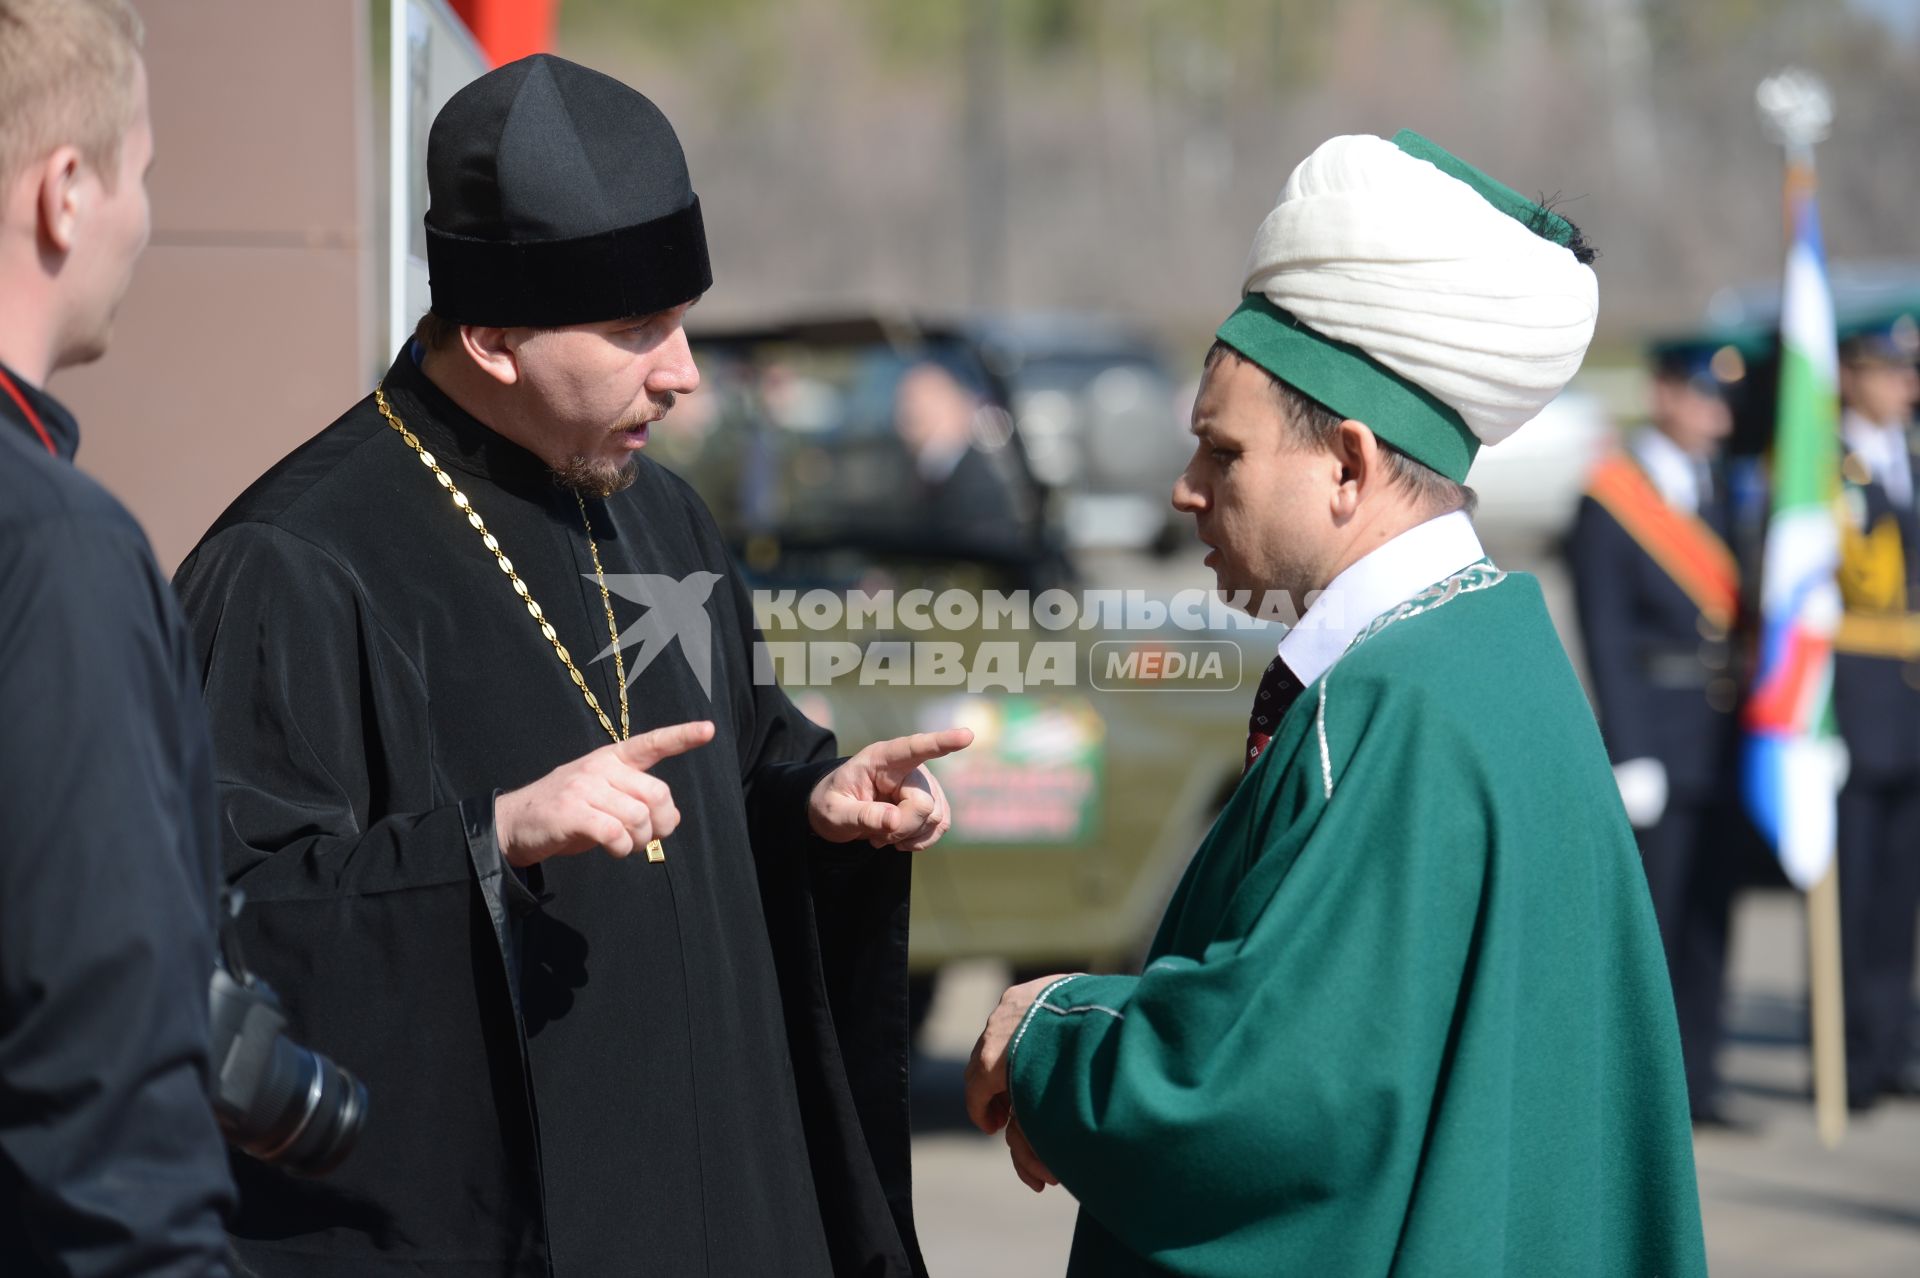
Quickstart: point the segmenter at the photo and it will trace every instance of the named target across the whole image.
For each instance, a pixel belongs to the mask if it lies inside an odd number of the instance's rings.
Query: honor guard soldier
[[[1838,840],[1850,1106],[1864,1110],[1886,1092],[1912,1092],[1913,1080],[1906,1074],[1907,1030],[1915,955],[1915,919],[1920,906],[1920,530],[1910,432],[1920,380],[1914,367],[1920,336],[1913,314],[1844,332],[1840,348],[1843,458],[1841,587],[1845,610],[1836,639],[1833,705],[1851,764],[1839,801]]]
[[[1735,873],[1727,837],[1736,778],[1738,686],[1730,642],[1740,599],[1739,571],[1730,543],[1726,484],[1716,462],[1733,424],[1731,397],[1745,380],[1746,359],[1735,344],[1695,339],[1655,345],[1649,424],[1593,471],[1567,546],[1597,714],[1624,805],[1637,835],[1672,980],[1694,1123],[1725,1124],[1716,1096],[1725,959]]]

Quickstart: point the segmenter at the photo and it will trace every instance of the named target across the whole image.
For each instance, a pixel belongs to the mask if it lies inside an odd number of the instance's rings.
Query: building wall
[[[145,525],[164,570],[171,571],[222,509],[278,457],[325,425],[370,388],[376,303],[367,5],[344,0],[136,0],[144,22],[157,156],[150,182],[154,235],[115,326],[111,349],[101,362],[56,374],[50,389],[74,410],[82,426],[79,464],[113,490]]]

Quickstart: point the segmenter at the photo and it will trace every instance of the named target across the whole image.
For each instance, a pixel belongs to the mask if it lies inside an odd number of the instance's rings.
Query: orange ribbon
[[[1670,507],[1640,467],[1623,454],[1615,454],[1602,461],[1590,477],[1587,491],[1688,595],[1708,622],[1724,631],[1731,628],[1739,607],[1739,573],[1734,555],[1718,534],[1698,517]]]

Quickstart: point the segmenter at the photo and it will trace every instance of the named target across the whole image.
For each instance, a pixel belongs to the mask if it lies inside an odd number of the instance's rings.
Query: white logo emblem
[[[712,664],[711,620],[705,605],[715,585],[722,580],[721,574],[698,570],[681,579],[661,574],[608,574],[605,579],[607,590],[648,609],[618,637],[617,646],[622,650],[638,647],[638,652],[629,660],[626,681],[628,687],[675,639],[702,690],[711,700]],[[612,657],[617,645],[611,643],[594,658],[595,663]]]

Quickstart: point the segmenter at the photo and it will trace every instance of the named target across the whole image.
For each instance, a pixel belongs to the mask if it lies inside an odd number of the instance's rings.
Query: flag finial
[[[1756,90],[1756,104],[1769,134],[1790,151],[1806,152],[1828,136],[1833,118],[1831,96],[1825,84],[1818,76],[1799,68],[1789,67],[1762,81]]]

